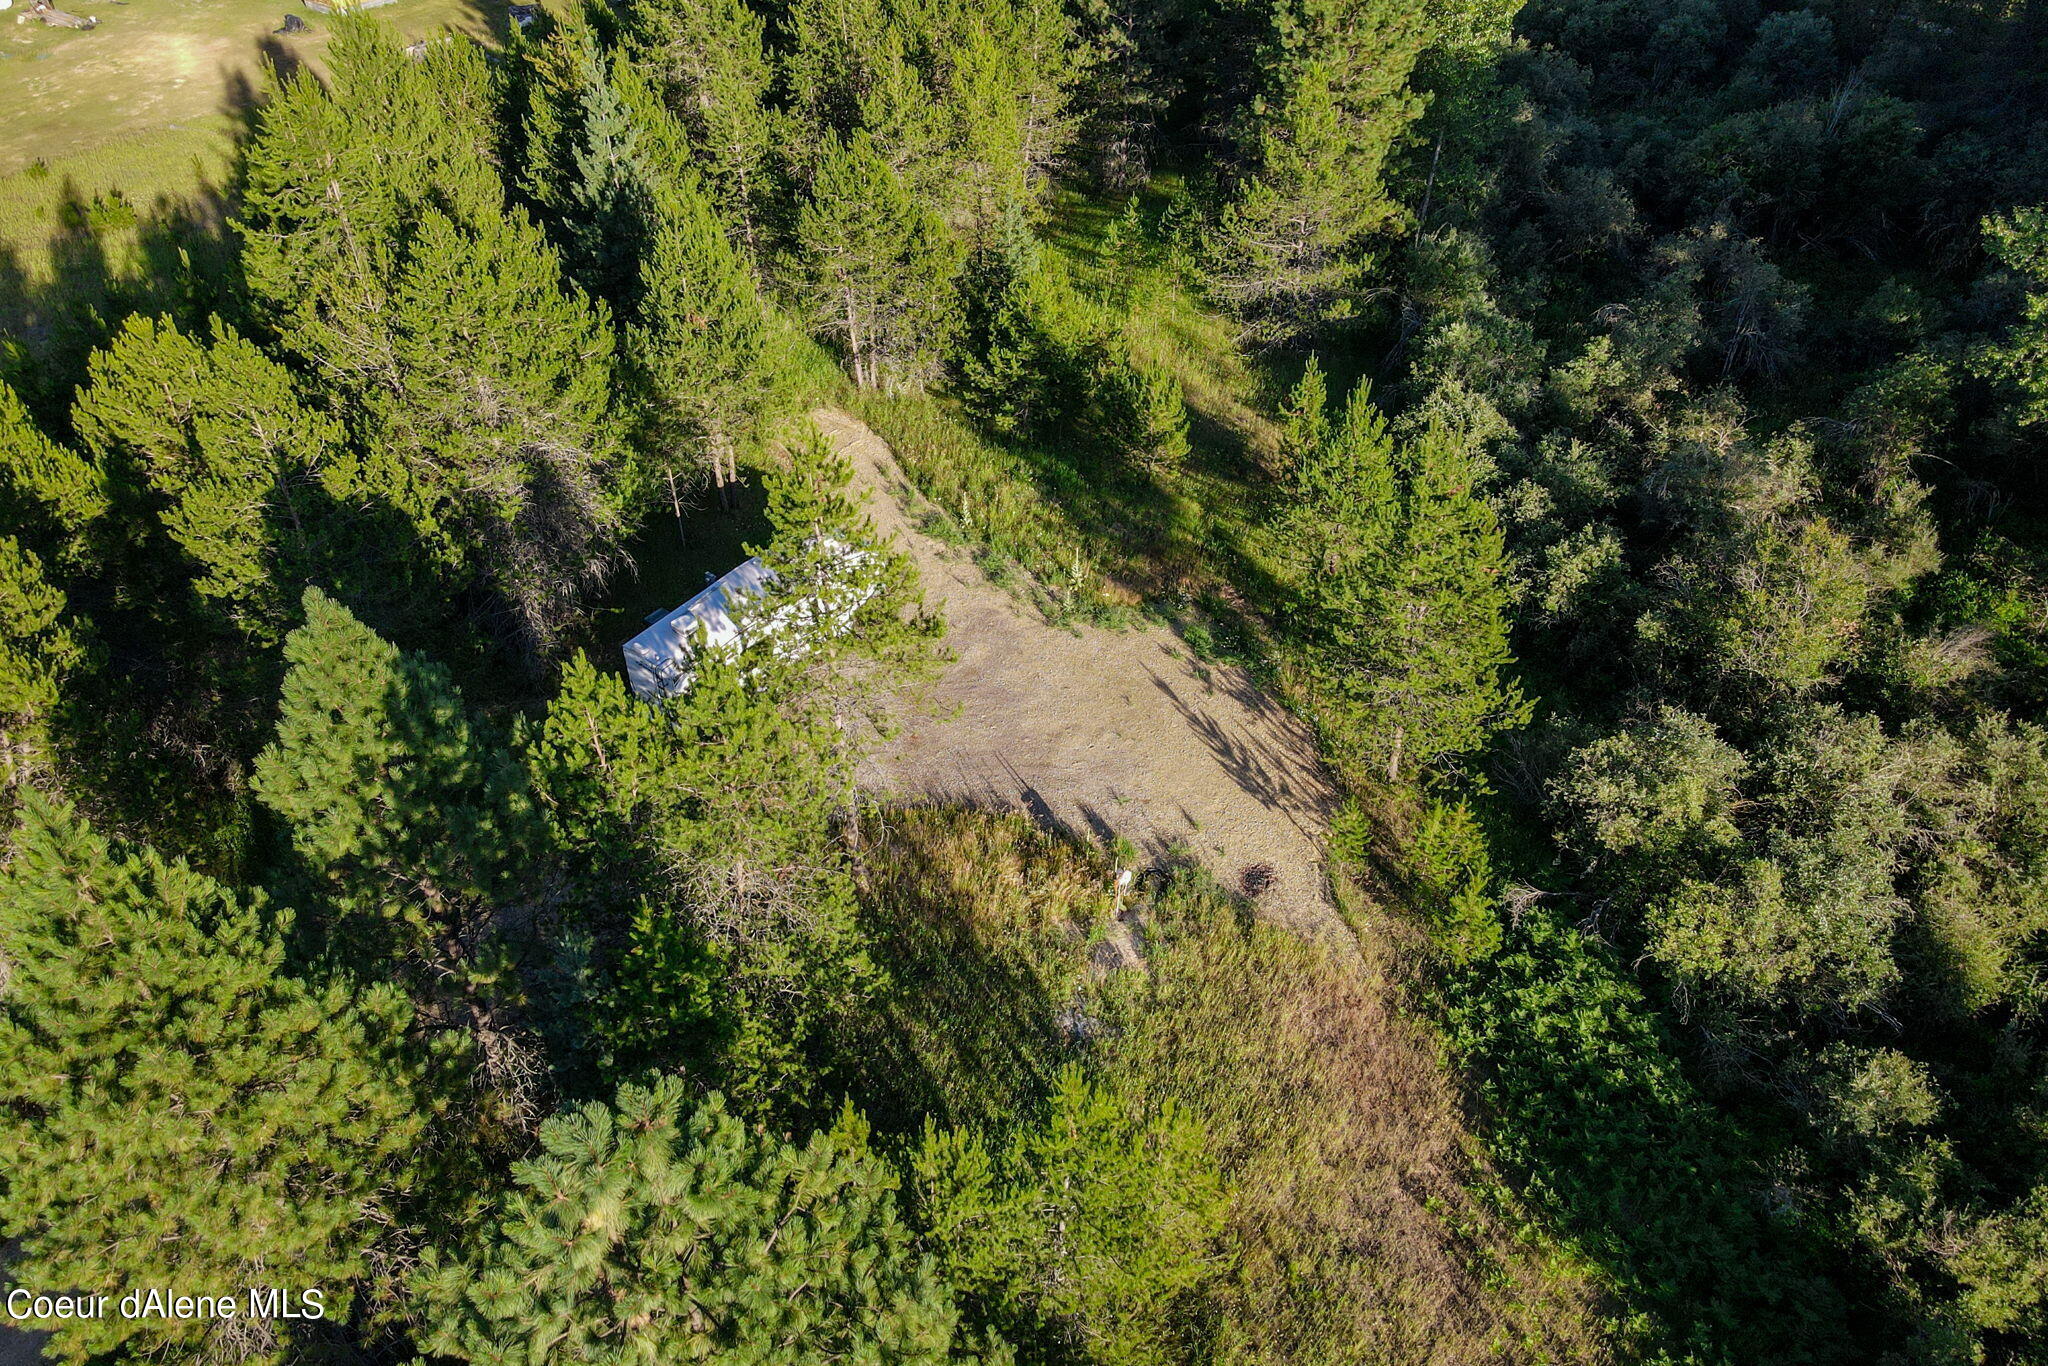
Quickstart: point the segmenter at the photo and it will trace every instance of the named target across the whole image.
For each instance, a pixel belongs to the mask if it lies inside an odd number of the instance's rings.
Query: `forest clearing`
[[[878,791],[998,811],[1017,810],[1083,841],[1126,841],[1141,869],[1192,857],[1227,887],[1247,889],[1264,913],[1299,933],[1340,945],[1350,940],[1328,892],[1320,851],[1337,798],[1309,730],[1263,693],[1239,665],[1200,663],[1185,644],[1159,626],[1115,632],[1092,626],[1055,627],[990,580],[966,555],[923,534],[904,499],[917,497],[880,438],[848,413],[819,409],[812,418],[856,462],[856,487],[868,490],[877,528],[906,549],[927,594],[946,616],[951,654],[928,699],[936,715],[897,717],[901,732],[871,755],[865,777]]]
[[[1,1332],[68,1366],[584,1366],[715,1360],[741,1366],[2045,1366],[2048,1326],[2048,8],[2039,0],[569,0],[400,0],[359,14],[246,0],[105,0],[0,33],[0,1153]],[[78,1316],[32,1308],[156,1287],[302,1314]]]

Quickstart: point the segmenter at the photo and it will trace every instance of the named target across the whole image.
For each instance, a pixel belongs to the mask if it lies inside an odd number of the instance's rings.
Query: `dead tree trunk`
[[[47,0],[33,0],[25,17],[36,18],[48,26],[84,30],[96,27],[97,17],[80,17],[59,9]]]

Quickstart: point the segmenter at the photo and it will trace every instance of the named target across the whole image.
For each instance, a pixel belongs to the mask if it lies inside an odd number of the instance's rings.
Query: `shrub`
[[[1463,964],[1492,956],[1501,945],[1501,921],[1491,893],[1492,868],[1484,833],[1464,801],[1449,805],[1432,801],[1409,847],[1407,872],[1417,903],[1428,917],[1432,941],[1453,963]]]

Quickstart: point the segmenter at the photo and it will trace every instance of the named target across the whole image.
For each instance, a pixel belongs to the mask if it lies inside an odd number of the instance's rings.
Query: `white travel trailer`
[[[747,612],[746,606],[763,595],[777,578],[759,559],[753,557],[707,586],[683,605],[657,618],[622,647],[630,686],[639,697],[650,700],[686,692],[696,677],[693,662],[701,630],[706,648],[738,652],[757,642],[786,637],[791,626],[805,619],[829,632],[840,630],[879,586],[849,573],[824,593],[782,606],[766,614]],[[851,572],[869,560],[870,554],[832,542],[842,568]],[[788,651],[778,644],[778,655]]]

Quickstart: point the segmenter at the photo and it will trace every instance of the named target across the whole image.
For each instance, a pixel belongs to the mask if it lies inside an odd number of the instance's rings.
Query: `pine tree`
[[[1026,157],[1024,118],[1026,110],[1017,90],[1023,76],[991,27],[1007,6],[997,5],[987,19],[967,30],[951,53],[944,96],[945,106],[954,111],[957,169],[949,168],[952,194],[961,202],[964,221],[972,240],[979,240],[1003,223],[1007,214],[1026,203],[1034,171]]]
[[[634,315],[641,265],[650,247],[654,218],[653,191],[643,147],[645,112],[633,108],[623,84],[632,69],[609,54],[597,29],[605,17],[580,7],[569,10],[531,59],[523,132],[529,158],[520,179],[563,252],[569,273],[586,292],[609,303],[623,318]]]
[[[1370,401],[1368,386],[1361,384],[1349,398],[1342,421],[1318,446],[1304,450],[1295,477],[1296,498],[1281,527],[1310,607],[1315,649],[1327,681],[1339,683],[1379,657],[1400,517],[1393,442],[1384,417]]]
[[[386,643],[316,588],[304,596],[305,623],[285,640],[286,673],[276,739],[256,759],[251,785],[259,799],[285,823],[297,858],[337,922],[331,932],[344,953],[367,965],[400,957],[421,982],[468,961],[493,912],[531,870],[539,835],[522,772],[508,749],[472,720],[443,668]]]
[[[1340,745],[1353,756],[1383,767],[1390,782],[1419,766],[1439,764],[1476,750],[1496,731],[1522,723],[1529,710],[1516,685],[1500,676],[1509,662],[1504,543],[1493,513],[1474,488],[1474,464],[1468,452],[1442,429],[1432,428],[1399,452],[1363,384],[1352,394],[1342,426],[1319,450],[1308,454],[1297,476],[1297,503],[1284,529],[1312,614],[1320,687],[1339,715]]]
[[[758,423],[772,384],[765,308],[752,274],[699,187],[687,175],[661,193],[654,239],[641,279],[640,323],[628,332],[628,343],[639,371],[647,380],[654,427],[679,528],[682,514],[675,473],[685,450],[701,450],[724,504],[731,507],[739,447]]]
[[[0,941],[7,945],[9,984],[0,1008],[0,1142],[9,1156],[2,1208],[7,1232],[23,1239],[9,1277],[22,1284],[114,1293],[147,1287],[237,1297],[240,1320],[105,1317],[35,1325],[55,1330],[50,1350],[68,1361],[103,1360],[111,1352],[193,1361],[220,1350],[239,1360],[283,1360],[283,1325],[247,1319],[247,1290],[285,1283],[323,1288],[329,1317],[345,1320],[368,1270],[366,1255],[391,1227],[393,1207],[420,1168],[419,1144],[437,1091],[452,1080],[446,1053],[424,1054],[407,1042],[408,1007],[393,988],[303,980],[285,971],[280,938],[289,919],[151,851],[112,845],[64,807],[31,796],[0,897]]]
[[[628,48],[634,67],[652,79],[694,151],[696,167],[723,223],[755,261],[765,256],[773,190],[770,161],[776,128],[767,102],[774,75],[767,51],[763,19],[742,0],[638,0],[632,11]]]
[[[303,585],[310,577],[370,579],[360,560],[377,558],[366,547],[352,546],[346,511],[376,488],[336,420],[302,402],[293,376],[223,324],[210,345],[182,333],[169,321],[131,317],[111,344],[91,358],[89,385],[80,392],[74,420],[81,436],[105,467],[131,471],[152,493],[163,529],[193,565],[195,591],[215,608],[222,622],[262,645],[280,640]]]
[[[775,533],[769,545],[749,548],[775,578],[769,589],[739,618],[744,631],[756,620],[773,619],[778,643],[800,643],[796,650],[779,650],[803,695],[844,707],[926,676],[937,665],[944,620],[926,609],[913,564],[883,538],[861,506],[867,495],[852,493],[853,466],[850,458],[814,427],[790,447],[788,463],[767,476],[768,516]]]
[[[68,567],[85,568],[97,562],[96,547],[102,547],[111,530],[106,524],[113,502],[106,471],[44,435],[13,388],[0,380],[0,524],[32,537],[38,546],[53,553]]]
[[[1149,471],[1166,471],[1178,468],[1190,448],[1188,415],[1181,383],[1171,371],[1140,363],[1121,337],[1113,337],[1095,345],[1095,373],[1092,378],[1094,422],[1106,444]]]
[[[786,132],[788,161],[795,167],[808,166],[814,154],[823,151],[831,134],[846,138],[863,125],[860,104],[863,94],[877,83],[877,61],[893,31],[891,7],[885,0],[790,0],[781,23],[787,47],[778,66],[790,97],[793,124]],[[899,39],[895,49],[899,58],[903,54]]]
[[[1427,35],[1422,8],[1411,0],[1289,0],[1275,8],[1261,69],[1268,85],[1246,110],[1237,133],[1245,173],[1203,248],[1213,293],[1243,319],[1248,337],[1266,343],[1286,341],[1355,314],[1368,261],[1365,237],[1393,220],[1399,211],[1383,185],[1382,170],[1398,139],[1422,109],[1406,82]]]
[[[435,43],[418,61],[408,57],[390,32],[363,17],[337,19],[325,59],[329,75],[325,84],[306,71],[287,79],[263,106],[247,155],[247,181],[237,226],[243,240],[242,266],[258,308],[288,346],[334,381],[352,389],[388,384],[395,365],[388,326],[390,297],[412,230],[430,206],[464,224],[481,227],[503,217],[505,192],[495,163],[494,84],[481,48],[471,43]]]
[[[1076,94],[1087,82],[1103,55],[1083,40],[1069,7],[1060,0],[1015,0],[1004,10],[992,11],[994,17],[1007,19],[1004,47],[1014,77],[1020,141],[1020,158],[1033,189],[1048,185],[1055,170],[1063,164],[1078,135],[1081,120],[1075,111]]]
[[[1011,213],[1003,230],[975,247],[962,274],[962,319],[952,359],[955,386],[977,417],[998,431],[1028,436],[1074,427],[1084,420],[1095,319],[1056,263],[1041,253],[1020,212]]]
[[[939,1131],[928,1123],[914,1166],[920,1215],[950,1281],[994,1326],[1021,1341],[1062,1342],[1080,1359],[1124,1366],[1167,1366],[1180,1359],[1178,1299],[1218,1273],[1217,1245],[1227,1207],[1227,1190],[1200,1123],[1169,1100],[1155,1113],[1134,1119],[1123,1097],[1069,1065],[1058,1074],[1044,1121],[1023,1126],[999,1146],[974,1130]]]
[[[811,191],[799,214],[796,255],[804,296],[820,329],[837,338],[855,382],[865,388],[893,388],[920,380],[929,372],[951,328],[958,251],[941,221],[909,191],[864,130],[845,140],[829,135],[821,151]]]
[[[950,1295],[913,1247],[894,1205],[894,1176],[869,1149],[864,1125],[852,1116],[798,1148],[743,1127],[715,1093],[691,1109],[684,1081],[667,1076],[647,1087],[623,1086],[614,1105],[588,1104],[541,1125],[541,1154],[514,1167],[518,1190],[506,1199],[483,1248],[469,1261],[429,1262],[418,1284],[427,1306],[429,1350],[467,1361],[509,1366],[715,1359],[738,1366],[817,1366],[836,1361],[885,1361],[912,1366],[985,1359],[967,1349]]]
[[[415,62],[375,25],[351,19],[338,27],[327,86],[295,77],[267,107],[249,152],[250,180],[240,225],[252,292],[283,343],[351,405],[372,451],[405,453],[404,471],[380,480],[434,557],[454,574],[454,592],[484,584],[498,596],[526,655],[536,659],[552,652],[584,593],[608,568],[633,489],[622,480],[609,427],[613,337],[605,310],[563,283],[560,259],[521,210],[507,213],[495,159],[495,82],[474,44],[437,44]]]
[[[536,657],[553,652],[586,591],[607,573],[635,490],[621,486],[620,461],[611,431],[614,335],[604,307],[562,284],[559,260],[538,229],[517,211],[472,230],[433,210],[420,222],[388,305],[393,383],[368,398],[380,435],[413,451],[416,522],[447,553],[494,588],[510,611],[524,647]]]
[[[1282,433],[1279,452],[1280,473],[1293,476],[1330,441],[1332,433],[1329,420],[1327,382],[1318,357],[1312,353],[1306,361],[1301,378],[1292,389],[1282,412]]]
[[[21,787],[46,783],[52,775],[53,757],[49,723],[62,705],[65,677],[81,664],[85,653],[74,629],[65,619],[65,595],[46,580],[40,560],[12,537],[0,536],[0,798],[8,798]]]
[[[1406,764],[1435,765],[1478,750],[1496,732],[1526,723],[1530,709],[1517,684],[1501,676],[1511,662],[1505,546],[1494,512],[1474,488],[1476,465],[1469,450],[1442,428],[1432,428],[1405,448],[1402,527],[1388,597],[1390,635],[1382,646],[1383,669],[1369,705],[1383,734],[1389,780],[1397,779]]]
[[[821,1018],[855,1008],[873,977],[854,918],[853,885],[830,823],[851,791],[851,762],[828,712],[803,695],[785,666],[765,652],[744,662],[712,649],[700,654],[690,690],[656,705],[633,699],[616,674],[600,674],[580,656],[570,664],[544,722],[523,737],[522,749],[558,840],[587,864],[592,884],[606,888],[639,919],[651,915],[672,923],[635,929],[628,953],[614,965],[606,1004],[613,1044],[656,1066],[712,1058],[720,1085],[749,1113],[801,1104],[816,1075],[803,1061],[806,1044]],[[707,973],[717,985],[716,1009],[704,1016],[685,1010],[689,1033],[663,1038],[644,1011],[652,1004],[667,1016]]]

